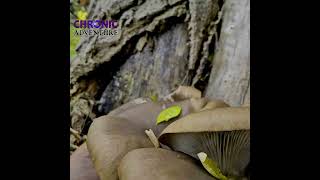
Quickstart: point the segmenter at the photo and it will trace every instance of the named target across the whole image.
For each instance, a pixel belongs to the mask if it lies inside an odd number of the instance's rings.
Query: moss
[[[214,54],[215,53],[210,53],[208,57],[208,61],[211,63],[213,62]]]

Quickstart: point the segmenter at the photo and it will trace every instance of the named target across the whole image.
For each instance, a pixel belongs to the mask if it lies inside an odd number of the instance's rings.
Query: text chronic
[[[114,29],[118,27],[118,22],[114,20],[75,20],[74,25],[75,28],[99,28],[99,29],[103,28],[107,28]]]

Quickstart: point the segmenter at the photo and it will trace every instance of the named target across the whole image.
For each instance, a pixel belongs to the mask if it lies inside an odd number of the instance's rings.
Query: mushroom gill
[[[229,177],[245,177],[245,172],[250,160],[250,114],[249,107],[226,107],[224,108],[219,108],[197,112],[184,117],[179,120],[172,123],[163,130],[159,137],[159,141],[176,151],[180,151],[198,159],[197,153],[203,152],[207,154],[209,158],[214,160],[223,174]]]

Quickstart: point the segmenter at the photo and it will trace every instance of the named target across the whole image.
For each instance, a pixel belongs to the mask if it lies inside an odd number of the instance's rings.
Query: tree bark
[[[141,46],[141,52],[137,52],[129,57],[121,67],[117,74],[107,86],[100,99],[99,111],[106,113],[110,111],[111,109],[131,100],[144,96],[148,96],[150,97],[155,96],[160,98],[164,95],[168,94],[181,84],[185,76],[188,63],[187,58],[188,52],[188,48],[186,45],[188,38],[186,25],[180,23],[172,26],[169,30],[162,34],[151,37],[147,36],[148,35],[142,37],[137,44],[139,46],[142,40],[145,45]]]
[[[219,42],[217,47],[215,50],[215,55],[210,76],[208,87],[206,92],[206,96],[223,100],[231,105],[236,106],[246,104],[246,105],[250,104],[250,0],[226,0],[224,4],[223,19]]]
[[[121,27],[121,37],[109,43],[102,37],[83,38],[77,50],[78,54],[71,64],[70,92],[71,96],[71,124],[72,128],[85,134],[87,127],[94,118],[107,113],[112,109],[131,100],[142,96],[161,98],[171,92],[180,85],[193,85],[203,91],[205,96],[223,100],[232,105],[237,106],[250,103],[250,74],[249,11],[250,5],[248,0],[239,1],[235,0],[209,0],[101,0],[93,2],[91,19],[105,17],[119,20]],[[219,12],[223,4],[224,9],[222,13],[222,21],[219,22]]]

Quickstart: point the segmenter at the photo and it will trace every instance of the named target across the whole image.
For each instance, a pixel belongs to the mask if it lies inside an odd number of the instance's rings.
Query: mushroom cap
[[[219,108],[197,112],[186,116],[172,123],[163,130],[159,137],[159,141],[176,151],[180,151],[198,159],[197,153],[204,152],[217,163],[223,174],[234,176],[243,176],[246,168],[250,160],[250,112],[249,107],[225,107],[223,108]]]
[[[187,86],[179,86],[172,94],[172,98],[176,100],[177,102],[177,100],[181,100],[195,98],[201,98],[202,94],[201,91],[193,87]]]
[[[201,167],[197,161],[189,156],[182,153],[172,151],[159,148],[142,148],[140,149],[132,150],[122,159],[118,169],[119,176],[121,180],[186,180],[211,180],[215,179]]]
[[[175,102],[160,102],[156,103],[152,102],[136,103],[130,103],[131,105],[126,104],[116,109],[105,116],[102,116],[94,120],[89,130],[87,139],[88,149],[93,161],[94,166],[101,180],[111,180],[118,179],[117,168],[121,160],[129,151],[140,148],[154,147],[152,143],[146,135],[144,130],[151,129],[157,137],[165,127],[176,120],[200,109],[198,106],[202,106],[206,104],[206,99],[192,99]],[[159,113],[165,108],[172,106],[173,105],[178,105],[182,107],[182,112],[180,116],[169,121],[156,125],[156,119]]]
[[[224,107],[222,108],[217,108],[193,113],[180,119],[174,122],[167,127],[163,130],[160,136],[170,133],[198,132],[213,132],[222,131],[245,130],[250,130],[250,107]]]
[[[87,149],[87,147],[86,143],[84,143],[71,155],[70,160],[70,180],[99,180],[99,178],[94,168],[92,163],[91,158]]]
[[[118,177],[116,169],[120,161],[124,155],[131,150],[143,147],[153,147],[153,145],[144,133],[144,128],[137,126],[130,121],[126,119],[113,117],[102,117],[93,121],[95,122],[90,128],[88,135],[88,148],[93,160],[94,166],[101,180],[108,180],[106,179],[114,180]]]

